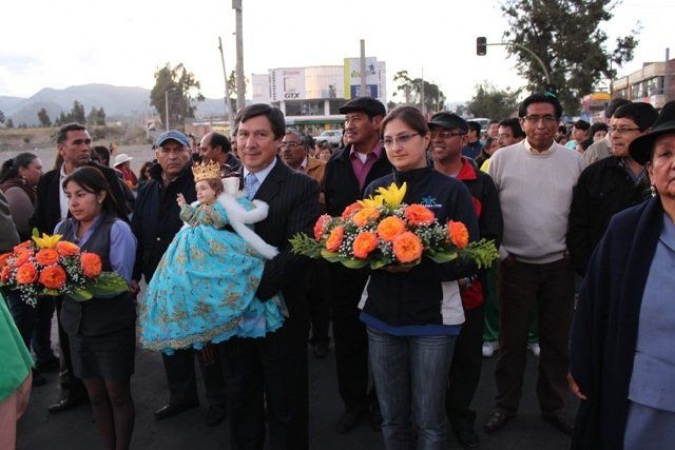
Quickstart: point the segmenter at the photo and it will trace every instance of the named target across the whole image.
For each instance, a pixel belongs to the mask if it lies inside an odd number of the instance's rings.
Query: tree
[[[93,107],[87,117],[87,124],[91,125],[104,126],[106,123],[105,118],[106,120],[106,114],[102,106],[100,109]]]
[[[82,124],[86,124],[86,116],[84,107],[79,101],[75,100],[73,104],[73,108],[68,116],[68,122],[76,122]]]
[[[162,118],[164,124],[167,124],[166,109],[166,99],[168,96],[169,124],[175,125],[183,122],[184,118],[193,118],[196,107],[196,102],[204,100],[204,96],[199,92],[200,87],[200,83],[191,72],[186,69],[182,63],[172,68],[168,62],[164,67],[158,69],[154,74],[155,84],[150,94],[151,103]]]
[[[52,126],[52,122],[46,109],[44,107],[39,110],[37,114],[39,121],[41,127],[50,127]]]
[[[443,110],[445,105],[446,97],[437,85],[429,82],[420,78],[411,79],[407,70],[403,70],[396,73],[393,80],[398,83],[397,90],[392,94],[395,98],[399,92],[403,94],[405,104],[414,105],[422,108],[422,92],[424,92],[424,111],[433,112]]]
[[[557,94],[567,115],[577,115],[582,96],[590,93],[601,78],[614,78],[618,67],[632,60],[634,50],[638,43],[639,24],[628,36],[616,39],[614,50],[607,48],[608,35],[599,26],[613,17],[612,10],[619,3],[615,0],[561,0],[554,2],[543,0],[502,0],[501,8],[508,20],[509,29],[504,34],[505,41],[516,43],[527,48],[540,58],[550,75],[552,84],[557,88]],[[546,80],[540,64],[523,48],[508,46],[508,52],[517,58],[516,70],[529,81],[528,88],[534,91],[543,91],[546,87]]]
[[[4,112],[0,110],[0,123],[5,123],[5,116]]]
[[[520,93],[520,89],[514,92],[508,88],[505,90],[499,90],[489,83],[485,81],[478,85],[475,94],[466,106],[467,111],[474,117],[484,117],[499,120],[511,116],[518,107],[518,97]]]
[[[6,127],[9,128],[14,128],[14,124],[12,118],[8,118],[6,122]]]

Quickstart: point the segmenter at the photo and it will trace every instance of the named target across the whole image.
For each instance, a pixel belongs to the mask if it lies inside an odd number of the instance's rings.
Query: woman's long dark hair
[[[27,168],[37,157],[35,154],[26,152],[18,154],[16,157],[7,160],[2,164],[2,168],[0,170],[0,184],[10,179],[20,178],[19,172],[19,168]]]
[[[109,185],[105,177],[101,171],[95,167],[91,166],[84,166],[75,170],[65,178],[62,184],[64,190],[69,182],[75,182],[86,191],[97,195],[102,192],[106,192],[105,198],[102,204],[102,212],[112,216],[117,216],[118,207]]]

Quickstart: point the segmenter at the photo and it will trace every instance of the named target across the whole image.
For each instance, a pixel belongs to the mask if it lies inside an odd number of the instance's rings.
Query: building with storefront
[[[343,116],[339,114],[339,108],[350,99],[360,95],[361,74],[360,73],[360,58],[345,58],[343,65],[318,66],[270,69],[267,74],[252,74],[253,103],[268,103],[278,107],[284,112],[288,124],[314,136],[324,130],[343,128]],[[386,64],[370,56],[366,61],[366,95],[374,97],[386,104]]]
[[[660,108],[666,103],[671,100],[675,100],[675,59],[671,59],[667,61],[645,63],[641,69],[636,71],[625,77],[617,79],[612,82],[612,97],[619,97],[628,99],[634,101],[640,101],[650,103],[656,108]]]

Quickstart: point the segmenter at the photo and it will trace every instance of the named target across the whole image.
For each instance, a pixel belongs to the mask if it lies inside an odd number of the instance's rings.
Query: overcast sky
[[[7,1],[3,8],[3,22],[0,33],[0,95],[28,97],[45,87],[64,88],[73,85],[96,83],[153,88],[155,70],[168,62],[175,64],[182,62],[201,81],[203,95],[210,98],[223,97],[223,73],[217,45],[219,35],[223,38],[227,71],[235,69],[234,13],[231,0],[201,0],[177,3],[157,0],[117,0],[109,3],[78,0]],[[439,85],[449,100],[469,100],[477,83],[486,79],[500,88],[517,88],[524,84],[502,47],[488,47],[488,56],[478,57],[475,53],[476,36],[486,36],[489,42],[499,42],[506,27],[497,0],[450,1],[446,0],[337,0],[242,0],[244,15],[244,74],[265,73],[272,68],[323,65],[342,65],[344,57],[359,57],[359,39],[366,39],[366,54],[386,63],[389,97],[395,90],[393,74],[406,68],[412,77],[423,77]],[[639,68],[643,61],[664,60],[667,46],[671,48],[671,58],[675,58],[675,35],[672,31],[675,4],[673,0],[626,0],[614,9],[615,18],[603,28],[610,36],[610,42],[634,28],[638,21],[642,24],[635,60],[618,71],[621,77]]]

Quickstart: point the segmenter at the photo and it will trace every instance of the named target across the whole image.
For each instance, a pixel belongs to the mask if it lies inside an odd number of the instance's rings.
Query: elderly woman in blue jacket
[[[444,402],[450,365],[455,341],[465,319],[457,280],[473,275],[476,271],[474,264],[456,260],[450,263],[438,264],[424,257],[419,265],[412,267],[389,266],[384,269],[372,271],[361,302],[361,319],[367,326],[373,376],[383,418],[382,429],[386,448],[415,448],[411,418],[415,422],[417,431],[416,448],[447,448]],[[395,170],[389,175],[374,181],[366,190],[366,196],[383,186],[408,184],[403,203],[423,203],[433,211],[440,224],[451,220],[464,222],[472,240],[478,239],[477,219],[469,192],[461,182],[435,171],[427,162],[426,151],[430,141],[428,125],[420,111],[412,107],[399,107],[390,112],[383,121],[381,127],[385,151]]]
[[[574,433],[573,448],[594,449],[671,449],[675,440],[675,356],[672,345],[675,334],[675,278],[673,274],[675,270],[675,101],[665,105],[651,132],[636,139],[630,145],[630,154],[635,161],[646,166],[654,193],[653,198],[614,216],[605,235],[593,254],[580,292],[579,305],[574,320],[570,353],[571,389],[581,400]]]

